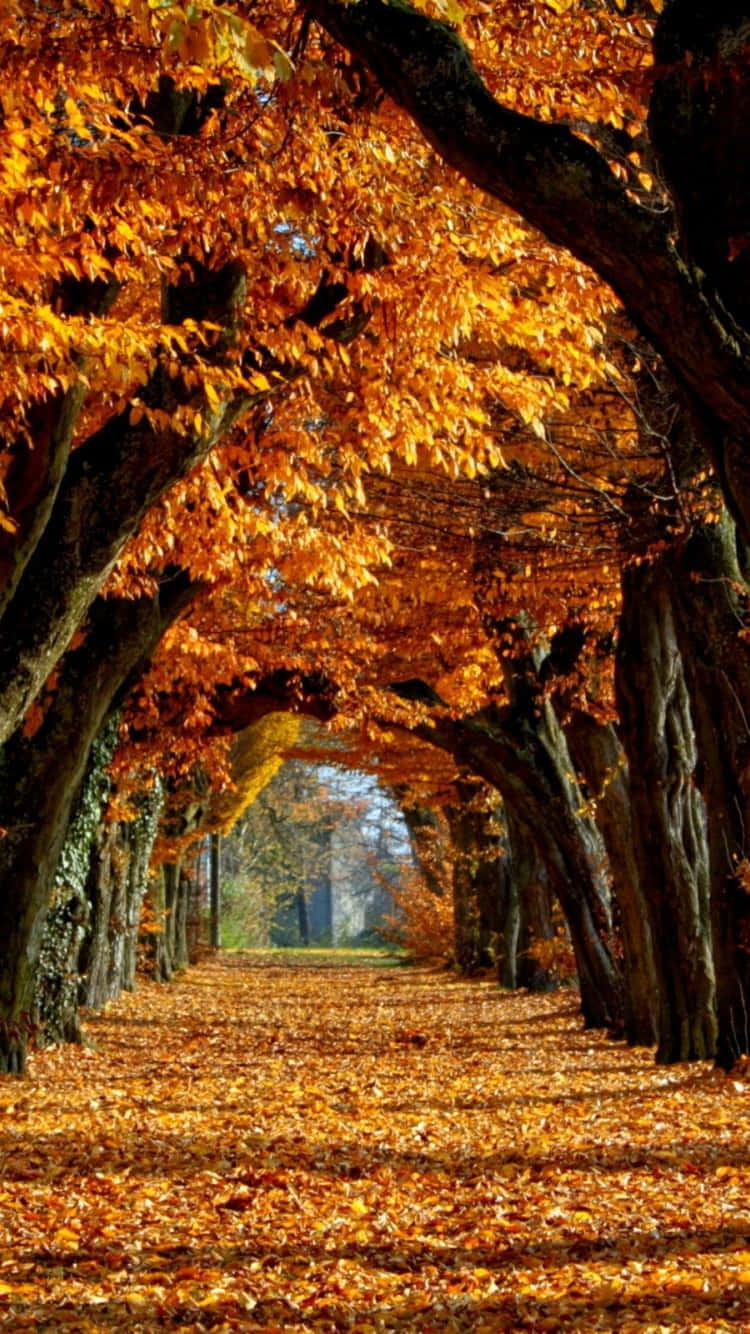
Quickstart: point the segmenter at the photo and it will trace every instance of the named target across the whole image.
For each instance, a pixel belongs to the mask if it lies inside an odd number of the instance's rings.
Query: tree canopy
[[[500,793],[516,874],[555,893],[573,940],[586,1020],[658,1045],[662,1060],[714,1054],[727,1064],[748,1047],[747,754],[746,544],[749,537],[746,177],[737,165],[747,131],[743,19],[736,6],[513,0],[496,13],[480,3],[311,0],[304,4],[85,0],[52,8],[6,0],[0,52],[8,76],[0,101],[0,624],[1,820],[0,1003],[6,1066],[21,1060],[49,891],[102,729],[119,718],[115,814],[133,816],[145,794],[161,791],[163,840],[226,822],[274,768],[295,727],[271,722],[271,751],[240,779],[239,754],[268,713],[308,713],[332,725],[342,755],[378,773],[412,811],[431,801],[450,813],[458,902],[480,891],[472,850],[486,838],[476,781]],[[181,880],[174,869],[162,880],[163,910],[176,923]]]

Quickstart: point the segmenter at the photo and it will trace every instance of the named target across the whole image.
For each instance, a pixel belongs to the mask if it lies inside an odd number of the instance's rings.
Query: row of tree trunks
[[[34,1013],[37,1026],[37,1039],[41,1044],[82,1041],[78,1006],[97,1008],[135,985],[141,909],[148,882],[150,858],[161,806],[161,792],[157,786],[140,799],[141,814],[129,823],[98,821],[95,830],[80,830],[86,840],[79,852],[84,861],[84,876],[78,879],[57,877],[63,893],[47,915],[39,964],[37,969]],[[73,821],[71,833],[75,837],[77,820]]]
[[[97,600],[90,615],[88,633],[82,645],[66,655],[56,688],[38,729],[31,736],[17,731],[3,749],[0,776],[0,822],[7,832],[0,844],[0,880],[4,890],[0,902],[0,1070],[18,1074],[24,1069],[26,1044],[33,1025],[33,1005],[37,968],[49,902],[75,803],[82,786],[91,749],[109,712],[120,703],[134,679],[140,676],[162,633],[193,594],[187,581],[179,577],[169,580],[154,597],[128,602]]]
[[[500,985],[508,989],[523,987],[533,991],[547,991],[555,985],[554,971],[538,960],[539,945],[549,944],[555,936],[552,899],[543,864],[537,854],[533,836],[520,825],[509,806],[488,800],[488,790],[468,776],[456,784],[454,801],[439,810],[412,804],[407,790],[397,791],[410,837],[412,852],[427,886],[436,897],[451,893],[454,913],[454,963],[466,974],[493,963]]]
[[[533,661],[514,660],[508,683],[511,704],[459,722],[437,717],[421,733],[496,787],[503,797],[513,871],[504,884],[497,874],[492,932],[502,981],[513,986],[522,979],[521,915],[532,902],[527,885],[543,879],[552,887],[566,917],[577,961],[585,1021],[617,1028],[617,988],[621,986],[622,1026],[629,1043],[657,1046],[657,1059],[665,1063],[716,1057],[725,1068],[750,1050],[750,653],[747,631],[746,558],[731,519],[725,512],[719,523],[695,523],[687,536],[626,567],[622,580],[622,608],[616,666],[619,733],[584,714],[573,714],[562,731],[550,700],[535,689]],[[457,961],[467,972],[481,961],[482,943],[474,877],[483,835],[460,802],[452,816],[456,861]],[[595,812],[611,875],[614,922],[610,922],[601,853],[587,813]],[[614,933],[622,956],[622,978],[610,958]],[[587,802],[570,777],[574,766],[585,785]]]
[[[543,868],[545,882],[559,903],[568,926],[577,966],[583,1015],[587,1026],[622,1030],[622,978],[612,951],[612,928],[604,846],[594,821],[583,813],[583,796],[576,782],[564,732],[549,701],[542,696],[535,666],[530,659],[515,664],[509,684],[510,704],[504,711],[493,707],[470,719],[460,721],[436,717],[418,729],[422,738],[443,747],[470,770],[484,778],[501,794],[506,811],[512,811],[519,829],[532,832],[535,855]]]
[[[190,879],[181,862],[162,863],[153,879],[150,889],[151,903],[154,929],[150,939],[151,970],[155,980],[166,982],[189,964],[188,927],[190,891]]]

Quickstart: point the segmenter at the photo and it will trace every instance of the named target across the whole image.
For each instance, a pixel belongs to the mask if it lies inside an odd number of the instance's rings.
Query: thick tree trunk
[[[509,903],[509,926],[515,937],[516,960],[511,982],[501,976],[500,980],[505,985],[524,987],[533,992],[547,992],[556,988],[557,980],[554,971],[541,960],[538,947],[554,940],[553,906],[544,866],[539,856],[533,831],[528,831],[517,817],[511,807],[506,804],[505,816],[510,848],[509,878],[513,887]],[[507,948],[509,954],[512,945],[509,941]]]
[[[586,786],[588,796],[607,851],[616,911],[616,924],[622,941],[624,994],[624,1025],[626,1038],[631,1045],[652,1046],[656,1041],[656,1001],[658,991],[647,903],[641,888],[633,841],[629,779],[625,756],[614,728],[578,711],[570,720],[565,729],[573,761]]]
[[[494,786],[533,838],[550,885],[566,917],[576,957],[583,1015],[587,1026],[619,1029],[622,1023],[621,977],[610,949],[611,923],[605,875],[606,856],[595,823],[581,814],[582,796],[572,777],[572,766],[565,738],[551,706],[524,679],[510,708],[502,711],[493,706],[470,719],[456,721],[436,716],[416,730],[423,738],[449,751],[461,763]]]
[[[163,801],[163,788],[158,779],[152,787],[137,797],[138,817],[130,822],[111,822],[100,826],[93,841],[87,895],[90,906],[90,922],[80,955],[79,968],[81,979],[79,990],[80,1004],[96,1008],[134,985],[141,907],[147,884],[149,863]]]
[[[510,968],[514,968],[520,915],[517,900],[512,894],[510,863],[506,840],[493,831],[488,831],[486,852],[479,864],[476,879],[476,895],[479,924],[480,955],[484,963],[495,963],[499,980],[502,973],[501,959],[508,958]]]
[[[34,1022],[32,1012],[35,974],[50,894],[70,820],[71,809],[81,786],[92,745],[109,710],[146,662],[164,630],[191,595],[186,581],[177,577],[158,597],[130,602],[98,601],[91,613],[87,637],[81,647],[67,654],[53,697],[38,731],[30,738],[18,732],[4,748],[0,776],[0,822],[8,832],[0,845],[0,1071],[20,1072],[24,1067],[26,1041]]]
[[[672,554],[672,597],[678,636],[693,707],[699,755],[697,779],[705,800],[711,865],[711,915],[718,1026],[717,1060],[728,1069],[739,1056],[750,1053],[750,796],[750,647],[747,641],[748,591],[738,558],[734,525],[726,513],[717,525],[696,526],[683,549]]]
[[[99,826],[92,844],[89,871],[86,886],[86,896],[90,906],[90,921],[79,959],[79,1003],[85,1007],[100,1008],[120,992],[121,947],[120,942],[124,923],[121,914],[121,897],[118,892],[129,857],[121,825],[116,820]]]
[[[496,918],[492,925],[489,940],[490,951],[497,974],[498,984],[507,989],[515,989],[518,984],[518,956],[521,927],[521,908],[518,891],[518,885],[512,869],[511,856],[507,853],[498,859],[496,876],[497,882]]]
[[[469,974],[492,962],[492,939],[498,937],[505,911],[502,897],[503,883],[500,872],[500,844],[499,833],[493,824],[495,812],[487,806],[487,789],[475,781],[463,779],[455,783],[456,801],[445,809],[451,837],[453,864],[452,889],[454,917],[454,962],[462,972]]]
[[[648,907],[658,986],[657,1059],[664,1063],[712,1057],[716,1046],[715,989],[711,942],[708,851],[705,808],[694,783],[696,756],[692,717],[675,628],[669,573],[666,561],[659,557],[654,562],[629,566],[623,574],[623,601],[616,669],[616,687],[623,742],[629,765],[634,846],[641,888]]]
[[[52,903],[47,914],[35,981],[34,1011],[38,1024],[38,1040],[44,1043],[81,1041],[81,1032],[78,1014],[79,988],[79,956],[92,925],[93,910],[87,894],[95,835],[100,824],[102,808],[111,787],[107,770],[117,739],[117,716],[106,724],[92,746],[86,776],[65,841],[55,876]]]

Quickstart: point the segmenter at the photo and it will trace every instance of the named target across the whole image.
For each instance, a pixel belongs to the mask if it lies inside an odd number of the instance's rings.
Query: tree
[[[658,212],[633,195],[602,152],[564,126],[545,124],[498,103],[484,85],[461,38],[448,25],[405,6],[396,12],[375,0],[352,6],[316,0],[308,10],[340,41],[372,68],[384,88],[409,112],[441,154],[470,179],[504,201],[593,268],[618,292],[627,312],[661,357],[678,390],[694,437],[713,466],[744,544],[750,530],[750,497],[745,459],[749,395],[745,284],[748,199],[746,176],[732,166],[747,129],[747,82],[744,72],[744,16],[741,8],[730,4],[696,9],[684,0],[667,3],[655,27],[654,50],[656,70],[645,141],[648,156],[658,164],[666,190]],[[725,964],[719,1007],[719,1049],[726,1064],[737,1050],[739,1010],[747,1003],[738,967]],[[724,766],[715,752],[712,727],[700,724],[707,768],[719,774]],[[714,903],[726,901],[726,885],[737,875],[713,844],[724,881]],[[726,957],[726,920],[740,921],[732,908],[716,921]],[[711,1050],[711,1032],[698,1040],[697,1051]],[[733,866],[741,864],[742,841]]]
[[[693,413],[694,427],[724,486],[728,503],[747,533],[749,504],[743,464],[749,397],[746,337],[742,324],[742,272],[731,267],[746,230],[747,197],[721,146],[731,128],[734,155],[745,131],[742,10],[728,1],[715,9],[695,10],[688,0],[670,0],[655,26],[654,55],[657,72],[648,118],[648,143],[666,176],[668,198],[635,199],[602,152],[564,125],[545,123],[500,104],[484,84],[461,37],[446,23],[423,14],[407,4],[395,11],[381,0],[365,0],[351,7],[333,0],[312,0],[307,11],[373,72],[386,92],[411,115],[440,154],[468,179],[513,208],[548,237],[574,254],[612,286],[630,317],[661,356]]]
[[[296,573],[344,589],[357,583],[380,548],[318,538],[314,523],[290,510],[297,493],[323,508],[357,492],[367,452],[344,441],[353,424],[381,461],[392,451],[370,425],[392,401],[392,360],[386,348],[369,387],[369,405],[346,408],[352,340],[366,326],[383,340],[389,317],[370,280],[395,260],[387,251],[398,229],[395,207],[386,220],[372,173],[352,174],[353,193],[338,201],[326,187],[340,145],[329,133],[328,114],[338,123],[344,78],[301,81],[290,101],[257,92],[290,74],[282,51],[244,20],[212,7],[180,23],[181,12],[113,2],[68,14],[15,5],[2,40],[7,79],[0,130],[4,189],[0,231],[4,278],[1,420],[4,499],[0,733],[13,755],[23,740],[24,719],[68,648],[99,596],[146,597],[176,569],[213,581],[253,538],[256,582],[282,557],[276,530],[282,509],[296,535]],[[13,887],[7,910],[14,922],[7,949],[32,963],[50,883],[42,876],[33,888]],[[221,440],[227,447],[219,468],[192,473],[125,550],[148,511]],[[15,995],[17,962],[4,963],[4,1022],[11,1031],[28,998]],[[340,431],[337,484],[330,484],[320,424],[335,420]],[[456,382],[456,426],[485,450],[482,415],[466,418]],[[35,820],[19,821],[11,798],[2,816],[20,847],[24,827],[45,843]],[[83,755],[74,776],[56,773],[49,795],[74,788],[86,764]],[[207,524],[190,520],[193,514],[211,515],[224,542],[200,543]],[[239,169],[236,144],[258,146],[254,168]],[[305,143],[310,177],[295,189],[299,144]],[[61,834],[48,844],[50,858],[60,844],[68,805],[50,814]],[[23,753],[41,753],[52,733],[51,723]],[[68,752],[59,738],[39,767]],[[420,438],[429,439],[428,421],[412,413]],[[407,431],[394,440],[395,450],[413,447]],[[428,319],[426,338],[436,345],[439,331]],[[367,159],[369,148],[352,149],[351,162]],[[298,117],[292,142],[286,139],[290,117]],[[233,433],[241,418],[249,423],[247,435]],[[113,698],[131,674],[124,669]]]
[[[710,805],[706,869],[676,966],[661,962],[661,1043],[665,1058],[710,1051],[713,1001],[706,922],[709,882],[722,1060],[736,1054],[746,991],[743,937],[744,748],[719,755],[709,713],[717,682],[727,728],[739,733],[746,687],[744,653],[726,653],[732,615],[744,616],[744,548],[750,511],[743,456],[750,393],[745,342],[745,183],[719,146],[746,129],[740,19],[729,4],[709,13],[672,0],[655,25],[657,70],[648,119],[641,86],[653,24],[638,6],[550,7],[507,44],[501,14],[465,17],[477,61],[450,22],[378,0],[313,0],[292,34],[284,4],[248,19],[243,6],[159,6],[113,0],[61,14],[16,4],[2,50],[11,76],[3,97],[1,238],[8,289],[3,326],[2,475],[6,496],[0,699],[7,757],[29,756],[28,773],[45,773],[49,803],[23,830],[23,794],[8,794],[0,821],[13,830],[14,864],[33,867],[37,845],[58,850],[96,725],[137,674],[120,661],[79,748],[66,748],[63,704],[84,682],[73,633],[88,622],[89,658],[102,651],[96,626],[178,583],[193,609],[171,633],[129,715],[143,757],[168,722],[181,718],[185,775],[204,739],[260,717],[269,695],[304,677],[307,706],[330,715],[332,691],[348,721],[413,727],[498,785],[521,830],[535,830],[545,876],[568,905],[589,1022],[619,1022],[620,991],[612,954],[601,841],[586,811],[581,776],[596,806],[596,764],[570,766],[575,710],[606,725],[619,570],[625,558],[618,687],[628,758],[630,812],[642,879],[647,876],[648,773],[681,788],[685,821],[704,860],[692,767]],[[663,761],[656,730],[671,673],[651,673],[647,696],[627,677],[661,605],[672,628],[682,740]],[[11,1028],[24,1011],[11,955],[33,959],[48,889],[32,870],[14,893],[4,1001]],[[637,932],[645,885],[620,888],[630,1036],[647,1031],[648,940]],[[729,511],[719,529],[687,493],[711,459]],[[690,624],[713,577],[736,589],[694,650]],[[664,387],[639,436],[630,399],[643,369]],[[701,969],[681,977],[691,1041],[674,1038],[681,1007],[664,999],[692,953]],[[644,532],[666,514],[671,540],[663,550]],[[674,811],[665,806],[662,848],[677,847]],[[681,908],[693,892],[679,867],[673,889]],[[679,425],[665,430],[663,407],[680,397]],[[424,132],[439,158],[379,88],[386,89]],[[530,633],[529,643],[505,642],[509,622]],[[607,76],[587,79],[590,62],[608,59]],[[642,337],[635,342],[606,283]]]

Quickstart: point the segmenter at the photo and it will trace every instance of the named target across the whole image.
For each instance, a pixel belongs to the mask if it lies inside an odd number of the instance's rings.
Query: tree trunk
[[[220,916],[221,912],[220,877],[219,834],[215,832],[210,834],[210,943],[212,948],[218,949],[220,945]]]
[[[693,781],[696,757],[692,717],[676,634],[667,561],[659,556],[654,562],[629,565],[623,573],[623,600],[616,668],[616,690],[624,747],[629,764],[634,846],[641,889],[648,908],[658,987],[657,1026],[657,1060],[665,1063],[712,1057],[716,1042],[715,986],[711,946],[708,851],[705,808]]]
[[[454,873],[452,877],[452,899],[454,903],[454,962],[459,971],[467,975],[479,968],[479,909],[476,900],[476,887],[474,875],[476,850],[474,824],[469,813],[458,806],[447,812],[451,830],[452,855],[454,859]]]
[[[29,555],[14,596],[4,612],[0,626],[0,743],[11,737],[69,645],[127,541],[150,506],[211,449],[250,403],[244,393],[214,410],[206,404],[202,393],[170,378],[159,366],[140,395],[150,406],[161,409],[168,425],[157,431],[144,418],[133,426],[129,407],[80,444],[70,458],[55,495],[46,525]],[[245,278],[239,266],[231,264],[211,274],[215,298],[223,297],[223,310],[206,314],[206,279],[192,283],[193,308],[183,295],[183,317],[218,318],[229,327],[245,292]],[[206,429],[193,438],[171,424],[170,410],[192,398],[201,410]],[[222,356],[220,341],[215,355]]]
[[[191,594],[187,582],[180,578],[172,580],[159,597],[130,602],[98,601],[91,612],[87,637],[81,647],[67,654],[54,693],[38,731],[31,737],[17,732],[4,748],[0,778],[0,822],[8,832],[0,844],[0,1071],[21,1072],[25,1065],[26,1042],[35,1022],[32,1015],[34,980],[50,894],[69,824],[71,810],[82,783],[91,747],[107,713],[142,669],[170,620],[176,615]]]
[[[510,877],[513,887],[511,902],[518,905],[511,918],[511,930],[515,931],[517,956],[512,983],[506,981],[505,985],[524,987],[533,992],[547,992],[555,988],[557,980],[552,969],[541,961],[535,948],[539,943],[552,942],[555,937],[552,909],[552,901],[543,864],[538,854],[533,831],[527,831],[510,806],[506,804],[505,815],[510,847]]]
[[[310,930],[308,906],[304,886],[299,886],[295,892],[295,903],[299,936],[301,944],[306,947],[310,945]]]
[[[85,1007],[100,1008],[119,993],[122,949],[120,943],[124,924],[118,888],[123,881],[129,859],[129,853],[121,824],[115,820],[99,826],[92,844],[89,871],[86,887],[86,897],[90,905],[90,921],[79,959],[79,1003]]]
[[[189,962],[188,938],[187,931],[190,890],[190,880],[181,865],[177,891],[177,896],[174,911],[173,958],[175,971],[180,971],[187,967]]]
[[[177,864],[171,862],[162,864],[149,886],[149,896],[151,912],[153,919],[153,928],[150,933],[149,952],[151,959],[151,972],[154,979],[159,982],[169,982],[174,972],[171,920],[176,895],[179,872]]]
[[[448,857],[448,832],[444,814],[439,810],[415,804],[409,798],[408,789],[396,789],[395,793],[408,831],[412,851],[428,890],[441,897],[446,891],[445,868]]]
[[[455,966],[468,976],[480,966],[479,913],[476,894],[477,846],[476,813],[470,809],[477,789],[469,784],[460,784],[456,784],[458,801],[446,810],[451,836],[453,867],[452,886],[454,934],[453,955]]]
[[[658,990],[649,922],[648,906],[641,888],[633,841],[629,779],[624,752],[613,727],[598,722],[589,715],[577,711],[565,728],[573,761],[586,786],[588,796],[607,851],[616,911],[616,922],[622,942],[623,962],[625,1036],[631,1045],[652,1046],[656,1041],[656,999]]]
[[[747,640],[748,592],[738,556],[734,524],[726,513],[719,524],[695,527],[683,550],[674,552],[672,593],[678,636],[695,719],[699,758],[696,776],[706,803],[711,878],[711,917],[718,1026],[717,1061],[729,1069],[738,1056],[750,1053],[750,785],[750,647]]]
[[[35,981],[34,1011],[38,1025],[38,1040],[43,1043],[82,1041],[78,1010],[80,974],[79,965],[83,944],[91,927],[92,909],[87,893],[93,846],[102,811],[110,786],[107,770],[117,739],[117,717],[105,725],[91,748],[87,773],[65,841],[54,880],[53,898],[45,923]]]
[[[587,1026],[620,1029],[622,1022],[621,978],[610,948],[611,925],[605,874],[606,855],[594,822],[581,815],[582,797],[572,775],[572,766],[565,738],[549,701],[541,698],[534,685],[525,678],[519,685],[515,700],[506,711],[492,706],[469,719],[457,720],[435,717],[416,730],[421,737],[448,750],[461,763],[493,785],[532,836],[550,884],[568,923],[577,963],[583,1016]]]

